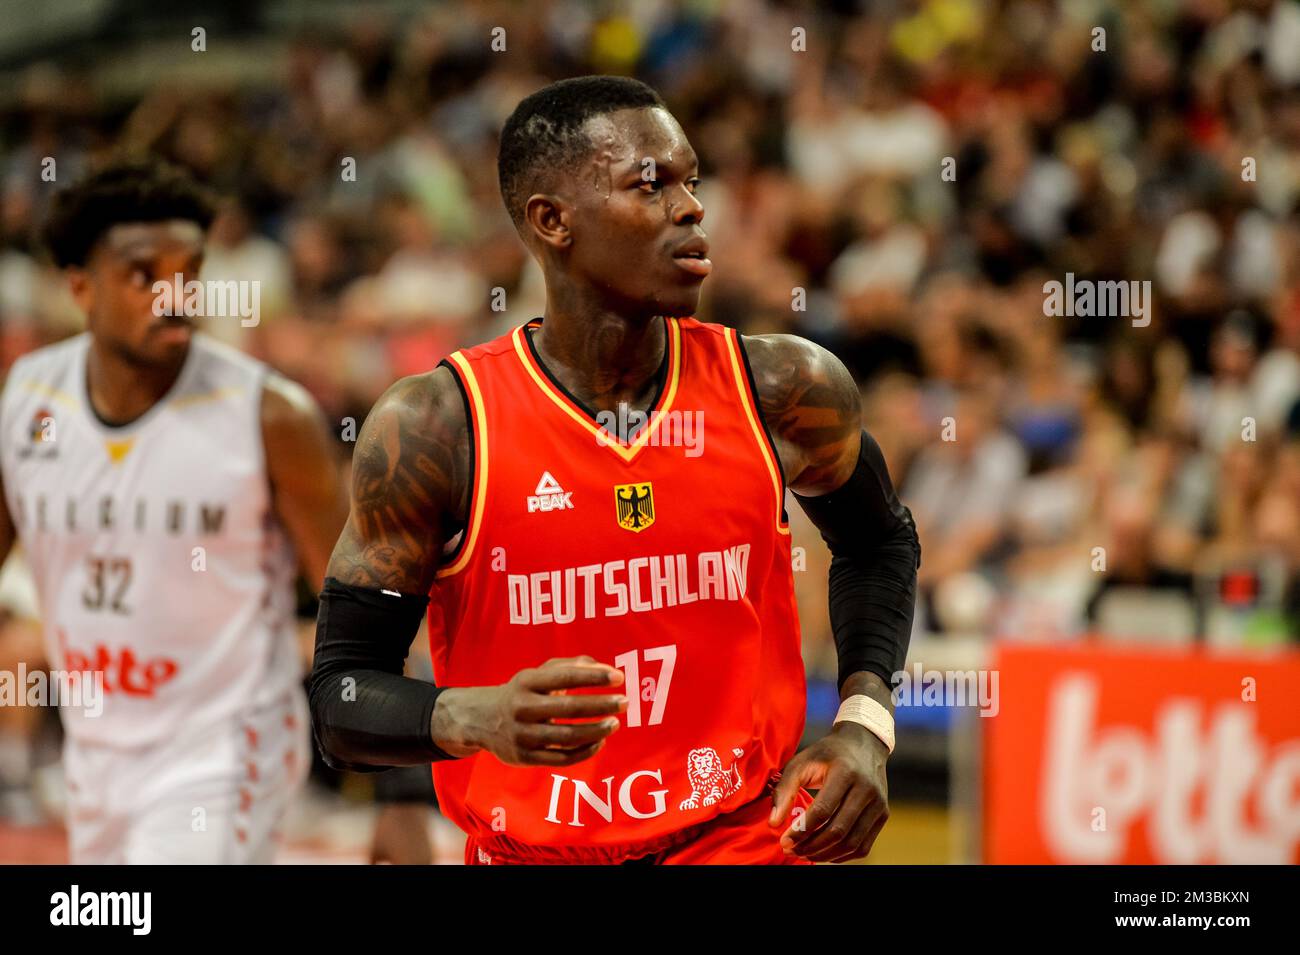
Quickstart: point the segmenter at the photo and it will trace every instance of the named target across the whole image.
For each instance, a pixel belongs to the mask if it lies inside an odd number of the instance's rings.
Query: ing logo
[[[655,520],[655,512],[651,482],[615,485],[616,511],[617,524],[622,528],[638,533],[651,526]]]

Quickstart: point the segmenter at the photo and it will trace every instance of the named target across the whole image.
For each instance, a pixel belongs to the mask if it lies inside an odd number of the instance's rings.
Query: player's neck
[[[533,341],[545,366],[573,394],[596,410],[615,410],[622,402],[637,410],[646,410],[653,400],[658,370],[662,365],[666,343],[664,320],[659,317],[631,320],[607,311],[575,312],[548,303],[543,325],[533,333]]]
[[[86,360],[87,393],[94,412],[99,419],[113,425],[129,424],[149,411],[174,385],[183,367],[188,350],[174,366],[148,366],[132,362],[97,341],[92,340]]]

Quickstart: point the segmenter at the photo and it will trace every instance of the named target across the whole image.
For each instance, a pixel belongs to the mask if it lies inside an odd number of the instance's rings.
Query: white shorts
[[[134,749],[64,741],[64,763],[67,782],[70,861],[75,864],[263,864],[272,861],[279,826],[287,806],[305,780],[310,767],[310,726],[305,696],[297,686],[275,703],[213,725],[180,729],[164,742]]]

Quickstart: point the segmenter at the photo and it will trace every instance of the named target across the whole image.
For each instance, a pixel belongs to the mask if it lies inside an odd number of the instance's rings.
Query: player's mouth
[[[195,327],[193,321],[187,317],[182,315],[164,316],[155,323],[152,330],[155,335],[169,341],[186,341],[193,332]]]
[[[707,257],[709,248],[706,239],[697,236],[683,243],[675,249],[672,256],[676,265],[683,270],[702,279],[709,275],[712,269],[711,260]]]

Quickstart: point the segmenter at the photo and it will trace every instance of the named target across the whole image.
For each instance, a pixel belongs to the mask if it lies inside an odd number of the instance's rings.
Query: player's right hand
[[[620,725],[619,717],[628,707],[628,698],[623,694],[567,693],[578,688],[615,688],[623,683],[623,671],[585,656],[552,659],[537,667],[520,670],[508,683],[490,687],[450,688],[440,695],[435,713],[435,741],[440,739],[437,710],[446,702],[446,721],[454,725],[451,748],[438,742],[446,751],[458,756],[486,749],[507,765],[567,766],[589,758],[601,749],[607,739]],[[579,720],[573,723],[559,723],[555,720]]]

